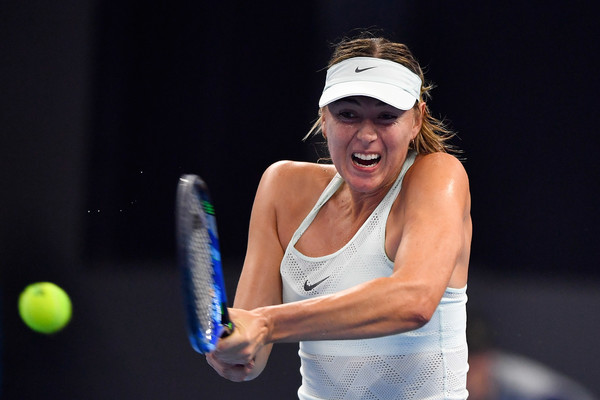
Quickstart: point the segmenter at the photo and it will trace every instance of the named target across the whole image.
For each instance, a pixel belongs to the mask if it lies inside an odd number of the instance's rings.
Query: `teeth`
[[[353,162],[357,165],[361,167],[370,168],[368,167],[373,167],[378,164],[380,157],[381,159],[380,155],[376,154],[371,154],[353,153],[353,158],[354,158]]]
[[[368,154],[354,153],[353,156],[357,158],[365,161],[374,160],[380,158],[380,156],[376,154]]]

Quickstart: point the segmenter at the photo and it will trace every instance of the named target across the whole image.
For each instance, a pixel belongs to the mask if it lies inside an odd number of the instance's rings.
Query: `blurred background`
[[[597,115],[599,83],[597,45],[600,30],[589,2],[448,2],[360,1],[246,2],[24,1],[7,0],[0,7],[0,186],[0,399],[106,399],[185,399],[214,392],[229,398],[294,398],[299,382],[297,345],[278,345],[266,371],[257,381],[235,385],[217,377],[187,343],[174,255],[174,193],[180,173],[200,173],[210,184],[218,214],[229,292],[233,293],[244,253],[248,220],[255,189],[265,167],[279,159],[316,160],[315,143],[301,141],[314,120],[332,43],[363,28],[379,29],[383,35],[409,45],[436,86],[430,106],[436,116],[445,116],[460,136],[454,143],[462,148],[471,182],[474,229],[468,309],[486,314],[499,347],[537,360],[600,394],[600,348],[595,341],[600,324],[599,220],[595,186],[599,180]],[[48,337],[30,331],[17,316],[17,296],[29,282],[54,281],[70,293],[75,311],[70,325],[61,333]]]

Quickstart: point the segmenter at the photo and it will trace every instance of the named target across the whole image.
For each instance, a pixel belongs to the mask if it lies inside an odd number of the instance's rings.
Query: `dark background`
[[[284,5],[280,2],[193,2],[7,1],[0,5],[0,186],[0,322],[0,397],[5,399],[52,398],[70,399],[189,398],[210,389],[226,398],[263,398],[265,391],[273,398],[294,398],[299,381],[296,345],[279,345],[264,375],[254,382],[233,385],[217,377],[189,346],[185,336],[178,277],[173,258],[173,202],[177,177],[183,173],[201,173],[211,186],[218,214],[229,292],[233,292],[243,256],[249,212],[260,175],[269,164],[280,159],[315,160],[314,144],[301,141],[315,119],[331,43],[359,28],[377,28],[392,39],[408,43],[436,86],[430,108],[457,129],[471,183],[474,224],[469,309],[486,312],[502,348],[535,358],[600,393],[600,351],[595,338],[600,325],[598,202],[595,197],[598,172],[597,94],[599,90],[597,48],[600,29],[588,2],[506,2],[482,5],[477,2],[307,1]],[[18,318],[16,307],[19,292],[29,283],[44,280],[54,281],[71,293],[75,314],[68,328],[55,336],[31,333]]]

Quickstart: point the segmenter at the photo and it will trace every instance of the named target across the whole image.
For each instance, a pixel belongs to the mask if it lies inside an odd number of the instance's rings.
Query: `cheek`
[[[331,135],[327,137],[327,141],[326,142],[329,153],[332,157],[335,153],[339,151],[340,147],[340,145],[335,135]]]
[[[396,147],[401,147],[409,144],[414,137],[413,124],[404,122],[403,123],[396,125],[393,130],[389,132],[389,135],[387,135],[388,141],[388,145]]]
[[[329,156],[334,164],[341,162],[345,158],[348,147],[348,143],[341,136],[330,131],[326,142]]]
[[[323,124],[322,129],[323,136],[325,137],[330,152],[336,148],[344,144],[346,138],[352,135],[348,135],[348,131],[345,130],[343,126],[336,125],[335,122],[331,122]]]

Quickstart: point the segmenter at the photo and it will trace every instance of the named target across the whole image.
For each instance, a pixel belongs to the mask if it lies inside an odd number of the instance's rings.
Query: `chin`
[[[369,193],[378,191],[382,186],[382,180],[374,176],[366,177],[350,176],[346,181],[351,188],[353,190],[360,193]]]

